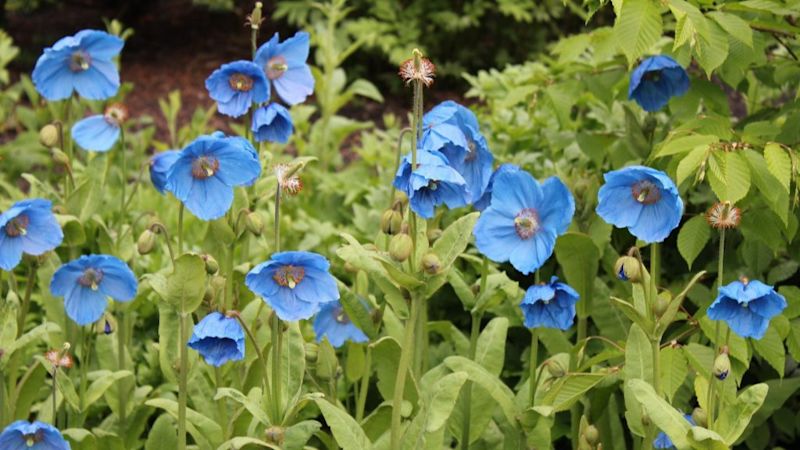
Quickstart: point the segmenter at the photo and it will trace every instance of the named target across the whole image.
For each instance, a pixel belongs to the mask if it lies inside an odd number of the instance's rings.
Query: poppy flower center
[[[344,325],[351,323],[349,317],[341,307],[338,307],[334,309],[334,317],[337,323]]]
[[[468,149],[467,147],[468,153],[466,157],[465,156],[465,161],[468,162],[475,160],[477,157],[477,147],[475,143],[472,139],[468,138],[467,137],[468,141]]]
[[[86,71],[90,68],[91,64],[91,57],[89,53],[83,50],[77,50],[71,55],[69,63],[69,67],[71,71],[76,72],[82,72]]]
[[[288,66],[286,60],[283,56],[275,56],[268,61],[266,65],[265,70],[267,76],[270,80],[274,80],[280,77],[288,70]]]
[[[200,179],[200,180],[212,177],[219,168],[219,162],[216,158],[205,156],[201,156],[194,160],[192,164],[192,176],[196,179]]]
[[[661,77],[661,71],[649,71],[645,73],[643,78],[647,81],[656,82],[660,81]]]
[[[100,282],[102,281],[104,275],[102,269],[87,268],[84,272],[82,276],[78,280],[78,284],[84,287],[89,287],[94,291],[98,290]]]
[[[515,229],[519,237],[523,239],[528,239],[536,233],[540,227],[540,220],[538,212],[532,208],[525,208],[517,214],[514,220]]]
[[[278,285],[284,287],[288,287],[293,290],[303,279],[305,275],[305,271],[304,268],[290,265],[287,265],[280,268],[273,274],[273,278]]]
[[[118,126],[126,120],[128,116],[128,112],[127,108],[123,105],[119,103],[115,103],[106,108],[104,115],[105,120],[114,126]]]
[[[245,74],[239,73],[234,73],[229,79],[229,84],[232,89],[236,91],[242,92],[246,92],[250,91],[253,87],[253,79]]]
[[[26,442],[27,447],[32,447],[39,442],[43,441],[44,437],[43,431],[39,430],[35,433],[31,434],[27,434],[23,436]]]
[[[632,197],[638,202],[647,205],[653,204],[660,200],[660,189],[656,184],[648,180],[643,180],[636,183],[632,186]]]
[[[30,220],[27,215],[19,215],[8,222],[5,226],[6,236],[12,237],[25,236],[27,233],[27,227],[29,226]]]
[[[436,191],[438,188],[438,182],[433,180],[429,181],[429,182],[427,187],[432,191]]]

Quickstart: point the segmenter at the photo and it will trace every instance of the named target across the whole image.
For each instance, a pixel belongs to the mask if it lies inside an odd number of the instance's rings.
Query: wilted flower
[[[64,368],[71,368],[73,365],[73,360],[71,356],[66,351],[62,351],[54,349],[45,352],[45,358],[53,367]]]
[[[399,76],[408,84],[415,80],[421,81],[426,87],[428,87],[433,84],[436,70],[435,66],[429,59],[422,57],[419,62],[419,67],[415,62],[414,58],[407,59],[399,66]]]
[[[473,202],[473,206],[476,210],[481,211],[485,210],[490,204],[494,181],[497,176],[502,173],[520,171],[520,167],[514,164],[504,163],[499,166],[492,174],[486,187],[483,192],[482,196],[477,200]]]
[[[242,326],[236,318],[229,317],[219,312],[212,312],[204,317],[200,322],[195,325],[192,335],[187,345],[201,354],[209,365],[219,367],[228,362],[242,360],[245,356],[245,336]]]
[[[653,442],[653,447],[659,449],[665,449],[674,448],[674,445],[671,440],[666,433],[660,432],[657,436]],[[684,413],[684,417],[692,426],[696,425],[691,415],[685,414]]]
[[[579,299],[579,294],[568,285],[559,281],[557,277],[553,276],[549,283],[532,285],[528,288],[520,305],[524,318],[524,323],[527,328],[537,328],[542,327],[566,330],[572,325],[576,311],[575,305]]]
[[[34,255],[40,255],[59,246],[63,239],[63,232],[58,222],[52,212],[52,203],[48,199],[26,199],[15,203],[7,210],[0,215],[0,269],[10,271],[20,263],[23,253]]]
[[[779,314],[788,306],[784,297],[776,292],[773,287],[756,280],[750,281],[745,278],[741,281],[735,281],[725,286],[720,287],[718,296],[708,309],[707,313],[709,318],[713,320],[724,320],[733,331],[744,338],[762,339],[768,327],[770,319]]]
[[[543,265],[552,254],[557,236],[565,233],[574,215],[575,207],[573,196],[565,185],[557,177],[550,177],[541,184],[525,171],[512,171],[499,174],[495,179],[490,206],[481,214],[473,231],[479,251],[495,262],[510,262],[516,269],[525,274],[531,273]]]
[[[261,297],[275,312],[281,320],[292,321],[307,319],[320,311],[321,304],[339,300],[339,293],[335,279],[328,272],[330,265],[326,258],[316,253],[300,251],[288,251],[274,254],[270,260],[259,264],[247,274],[245,282],[250,290]]]
[[[58,429],[48,424],[39,421],[31,422],[24,420],[20,420],[9,424],[0,435],[0,449],[9,450],[70,450],[70,445],[63,437]]]
[[[167,150],[154,154],[149,161],[149,170],[151,181],[158,192],[165,195],[166,189],[168,172],[174,162],[179,158],[181,154],[180,150]]]
[[[339,348],[348,340],[358,343],[368,342],[369,338],[352,322],[339,301],[322,304],[313,324],[313,328],[316,335],[317,342],[320,342],[326,336],[333,347]]]
[[[292,119],[288,109],[277,103],[270,103],[269,105],[258,108],[255,112],[252,120],[251,129],[254,134],[256,141],[261,142],[265,141],[281,143],[287,143],[292,134],[294,129]]]
[[[65,306],[67,315],[79,325],[83,326],[96,321],[102,317],[107,304],[107,297],[122,302],[130,301],[135,297],[138,287],[137,279],[129,267],[122,261],[114,256],[106,255],[84,255],[77,259],[63,265],[55,272],[50,284],[50,290],[53,295],[65,298]]]
[[[242,60],[224,64],[216,70],[206,79],[205,84],[211,98],[217,102],[219,112],[232,117],[239,117],[247,112],[253,103],[260,103],[269,99],[270,93],[269,85],[260,67],[253,62]]]
[[[120,84],[119,73],[112,59],[119,54],[125,43],[120,38],[99,30],[82,30],[75,35],[62,38],[51,47],[46,48],[38,60],[32,74],[32,80],[38,92],[48,100],[60,100],[70,97],[74,89],[81,96],[90,100],[103,100],[113,96],[117,93]]]
[[[291,195],[295,195],[301,191],[303,187],[302,181],[297,173],[290,164],[277,164],[274,168],[274,173],[277,179],[279,185],[284,193]]]
[[[234,137],[225,137],[220,132],[209,135],[200,136],[182,150],[168,171],[166,189],[173,193],[194,215],[203,220],[213,220],[223,216],[231,206],[234,196],[233,187],[252,184],[260,174],[261,166],[255,150],[246,139]]]
[[[465,206],[470,201],[470,195],[465,180],[457,171],[450,166],[446,157],[438,151],[418,150],[417,155],[417,167],[412,170],[410,154],[405,157],[397,171],[394,182],[394,186],[406,194],[410,200],[411,209],[420,216],[427,219],[432,218],[436,207],[445,203],[449,209]]]
[[[72,128],[71,134],[76,143],[84,149],[92,151],[105,152],[112,148],[120,136],[121,128],[122,123],[128,118],[128,111],[126,107],[118,102],[107,107],[104,114],[90,116],[75,123]]]
[[[620,228],[628,228],[629,232],[639,239],[649,243],[663,241],[680,222],[683,212],[683,203],[674,182],[663,172],[645,166],[631,166],[604,174],[605,183],[598,192],[598,204],[596,211],[606,222]]]
[[[290,105],[302,102],[313,93],[315,82],[310,69],[306,62],[310,48],[309,41],[310,35],[306,32],[297,32],[294,36],[283,42],[279,42],[279,34],[275,33],[272,38],[257,50],[254,61],[258,66],[262,68],[267,78],[271,80],[280,98]]]
[[[646,58],[631,74],[628,97],[634,100],[645,110],[649,112],[657,111],[665,106],[671,97],[683,95],[689,89],[689,78],[683,67],[669,56],[660,55]]]
[[[717,229],[721,229],[736,228],[739,224],[741,220],[741,210],[732,205],[729,201],[715,203],[707,211],[705,217],[709,225]]]

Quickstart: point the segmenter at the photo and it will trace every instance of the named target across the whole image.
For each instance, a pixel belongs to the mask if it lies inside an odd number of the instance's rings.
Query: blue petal
[[[51,53],[45,52],[38,60],[32,74],[32,80],[38,92],[45,98],[50,101],[55,101],[65,99],[71,96],[73,91],[73,74],[68,65],[69,54],[66,52],[57,52]]]
[[[187,197],[183,200],[187,208],[197,217],[206,221],[218,219],[223,216],[230,209],[234,197],[233,188],[225,184],[216,175],[205,179],[197,179],[192,182],[191,189]]]
[[[261,172],[261,165],[254,151],[249,151],[234,143],[223,139],[220,144],[215,144],[213,148],[213,155],[219,160],[219,168],[212,178],[216,178],[222,183],[228,186],[238,186],[248,184],[257,178]],[[251,146],[248,142],[246,146]]]
[[[83,30],[78,33],[74,37],[80,41],[80,47],[89,53],[93,60],[110,60],[119,54],[124,46],[125,42],[123,39],[103,31],[95,30]]]
[[[59,246],[63,240],[63,231],[57,220],[51,211],[49,201],[47,201],[45,206],[34,207],[28,208],[26,212],[29,222],[26,235],[21,236],[22,246],[22,250],[26,253],[33,255],[40,255]]]
[[[22,240],[18,237],[8,237],[4,229],[0,230],[0,269],[7,271],[13,270],[20,262],[22,258],[23,250]]]
[[[279,44],[275,50],[275,54],[283,56],[286,60],[287,64],[291,67],[302,65],[306,63],[309,54],[310,46],[310,36],[308,32],[298,31],[294,36]]]
[[[313,94],[315,85],[315,81],[310,69],[306,64],[300,67],[290,68],[279,77],[273,81],[276,90],[281,99],[289,105],[294,105],[302,102],[309,96]]]
[[[70,450],[70,444],[63,437],[58,429],[48,424],[39,421],[31,422],[24,420],[20,420],[10,424],[0,435],[0,449],[7,450]],[[36,435],[41,437],[41,440],[36,443],[30,448],[27,444],[26,435]]]
[[[106,297],[102,292],[93,290],[89,287],[83,287],[76,282],[72,287],[65,297],[65,308],[68,316],[79,325],[87,325],[97,321],[102,317],[107,305]]]
[[[304,278],[294,289],[294,294],[301,300],[310,303],[327,303],[339,300],[340,296],[336,282],[332,275],[327,272],[311,268],[306,268]]]
[[[291,117],[289,111],[284,107],[277,103],[272,103],[256,110],[253,117],[251,129],[254,133],[256,141],[261,142],[265,141],[283,143],[287,143],[292,134],[294,129]]]
[[[535,235],[526,240],[522,240],[518,246],[512,251],[509,260],[514,267],[523,274],[528,274],[533,272],[542,266],[552,254],[556,240],[556,236],[554,232],[546,228],[541,228]]]
[[[71,132],[73,139],[83,148],[87,150],[103,152],[107,151],[112,148],[118,139],[120,134],[120,128],[111,123],[102,115],[95,115],[83,119],[75,123]]]
[[[787,307],[787,303],[784,297],[774,291],[766,295],[750,302],[748,306],[753,312],[767,319],[770,319],[779,314]]]
[[[542,204],[543,194],[539,183],[528,173],[524,171],[517,172],[508,172],[499,174],[495,180],[490,208],[491,209],[501,210],[508,214],[515,216],[522,210],[526,208],[534,208]]]
[[[89,69],[83,72],[73,74],[73,81],[75,89],[82,97],[91,100],[104,100],[117,94],[120,84],[119,74],[115,65],[111,61],[93,60]]]
[[[150,160],[150,170],[149,170],[151,181],[158,192],[162,194],[166,193],[167,175],[172,165],[180,156],[180,151],[176,150],[167,150],[153,155]]]
[[[661,242],[667,238],[672,230],[676,228],[680,222],[683,210],[683,206],[680,197],[675,197],[671,198],[665,195],[660,200],[653,204],[643,206],[639,219],[636,224],[630,227],[629,230],[633,235],[642,240],[649,243],[656,242]]]
[[[572,220],[575,210],[575,204],[573,196],[566,185],[558,177],[550,177],[542,183],[543,203],[538,210],[540,217],[543,226],[554,229],[556,234],[560,235],[566,232]]]
[[[290,288],[281,286],[276,295],[269,297],[263,297],[267,303],[275,312],[281,320],[288,321],[295,321],[308,319],[318,312],[320,307],[320,303],[311,303],[300,300]]]
[[[103,277],[99,285],[99,290],[104,294],[112,298],[117,301],[131,301],[136,295],[138,287],[138,283],[134,274],[128,266],[124,262],[113,256],[106,256],[104,262],[97,267],[103,271]]]
[[[514,216],[491,208],[489,208],[482,213],[479,218],[473,231],[476,241],[476,245],[479,251],[494,262],[505,262],[509,260],[511,254],[517,246],[521,244],[522,240],[518,234],[514,225]]]
[[[276,296],[280,286],[274,280],[272,276],[279,265],[272,261],[268,261],[255,266],[246,276],[245,283],[252,292],[262,297]]]

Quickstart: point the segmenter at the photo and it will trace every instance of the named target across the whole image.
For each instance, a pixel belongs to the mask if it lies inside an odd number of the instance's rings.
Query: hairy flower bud
[[[285,431],[282,427],[278,426],[271,426],[265,430],[265,438],[267,442],[280,446],[282,446],[284,442]]]
[[[215,290],[212,286],[208,285],[204,293],[203,300],[205,303],[210,304],[215,300],[216,296]]]
[[[205,254],[201,256],[204,261],[207,274],[212,275],[216,274],[219,270],[219,264],[214,257],[208,254]]]
[[[413,247],[413,242],[410,236],[405,233],[400,233],[393,236],[389,244],[389,255],[395,260],[399,262],[403,262],[408,259],[411,254]]]
[[[600,439],[599,430],[593,425],[587,425],[583,432],[584,436],[586,440],[590,445],[594,446],[598,444]]]
[[[40,129],[39,136],[40,143],[44,146],[50,148],[58,146],[60,138],[59,130],[57,126],[53,124],[48,124]]]
[[[697,406],[693,411],[691,416],[695,423],[699,426],[703,427],[707,427],[707,414],[705,410]]]
[[[727,351],[723,350],[716,358],[714,362],[713,369],[713,373],[715,377],[719,380],[725,380],[729,374],[731,366],[730,360]]]
[[[317,343],[311,342],[306,342],[305,345],[305,355],[306,361],[310,364],[315,364],[317,361],[319,348]]]
[[[157,240],[157,236],[152,230],[148,228],[143,231],[140,235],[137,241],[137,249],[140,255],[146,255],[152,252],[155,246]]]
[[[641,264],[637,258],[630,256],[621,256],[615,264],[615,273],[618,279],[625,281],[630,281],[635,283],[641,281]]]
[[[408,202],[408,198],[406,194],[400,191],[395,191],[394,197],[393,199],[392,208],[400,211],[407,206]]]
[[[428,253],[422,257],[422,268],[425,273],[429,275],[435,275],[439,274],[442,270],[442,266],[441,262],[439,258],[436,254],[432,253]]]
[[[248,230],[255,236],[261,236],[264,226],[263,222],[260,215],[255,212],[250,212],[245,215],[245,225]]]
[[[657,297],[653,306],[653,311],[657,318],[661,318],[667,310],[671,302],[669,298],[659,295]]]
[[[548,372],[553,377],[558,378],[563,377],[566,373],[565,368],[557,361],[552,359],[545,362],[544,364]]]
[[[436,241],[436,240],[440,238],[443,232],[440,228],[431,228],[426,231],[426,235],[428,239],[429,242],[432,243]]]
[[[401,213],[393,209],[387,209],[383,214],[381,220],[381,229],[385,234],[390,235],[394,235],[400,232],[402,225],[403,218]]]
[[[51,156],[53,160],[56,164],[62,165],[70,168],[70,162],[69,158],[67,154],[61,150],[57,148],[51,148]]]

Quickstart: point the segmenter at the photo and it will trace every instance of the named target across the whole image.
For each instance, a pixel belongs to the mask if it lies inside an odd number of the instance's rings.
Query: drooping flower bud
[[[70,167],[70,161],[68,155],[60,149],[53,147],[55,148],[51,148],[51,156],[53,160],[56,164],[62,165],[66,167]]]
[[[556,360],[551,359],[545,362],[544,364],[549,374],[553,377],[558,378],[563,377],[566,373],[565,368]]]
[[[713,369],[713,373],[716,378],[721,381],[726,379],[730,372],[731,365],[729,357],[725,347],[722,352],[717,356],[714,362]]]
[[[204,292],[203,301],[204,302],[208,304],[212,304],[216,297],[216,293],[214,288],[213,287],[209,285]]]
[[[428,253],[422,257],[422,268],[425,273],[429,275],[435,275],[439,274],[442,270],[442,265],[440,260],[438,256],[434,253]]]
[[[201,256],[204,261],[207,274],[212,275],[216,274],[219,270],[219,264],[214,257],[208,254],[205,254]]]
[[[390,235],[394,235],[400,232],[402,225],[403,218],[401,213],[394,209],[387,209],[383,214],[381,220],[381,229],[385,234]]]
[[[397,210],[402,211],[408,203],[408,198],[406,194],[400,191],[395,191],[394,197],[393,199],[392,208]]]
[[[260,215],[255,212],[248,212],[245,216],[245,225],[248,230],[255,236],[261,236],[264,226],[263,222]]]
[[[389,244],[389,255],[395,260],[399,262],[403,262],[408,259],[411,254],[413,247],[413,242],[411,237],[405,233],[400,233],[393,236]]]
[[[594,446],[598,444],[600,439],[599,431],[596,426],[589,424],[591,425],[587,425],[583,432],[584,436],[586,440],[590,445]]]
[[[44,146],[50,148],[57,147],[59,144],[60,136],[59,130],[57,126],[53,124],[48,124],[40,129],[39,136],[40,143]]]
[[[615,273],[618,279],[623,281],[638,282],[641,280],[641,263],[635,257],[629,256],[621,256],[615,264]]]
[[[305,342],[305,356],[307,363],[311,364],[315,364],[317,362],[319,349],[318,344],[311,342]]]
[[[251,13],[247,17],[246,24],[250,26],[252,30],[259,30],[260,26],[263,21],[262,13],[262,9],[263,5],[262,2],[256,2],[254,8]]]
[[[426,235],[428,239],[428,240],[431,244],[440,238],[443,232],[440,228],[431,228],[426,231]]]
[[[152,252],[155,246],[157,239],[156,234],[150,228],[146,228],[140,235],[137,241],[137,249],[140,255],[146,255]]]
[[[656,317],[661,318],[667,310],[671,302],[669,298],[665,297],[666,296],[658,295],[653,306],[653,312],[655,313]]]
[[[703,427],[707,427],[707,414],[705,410],[697,406],[693,411],[691,416],[693,421],[699,426]]]

